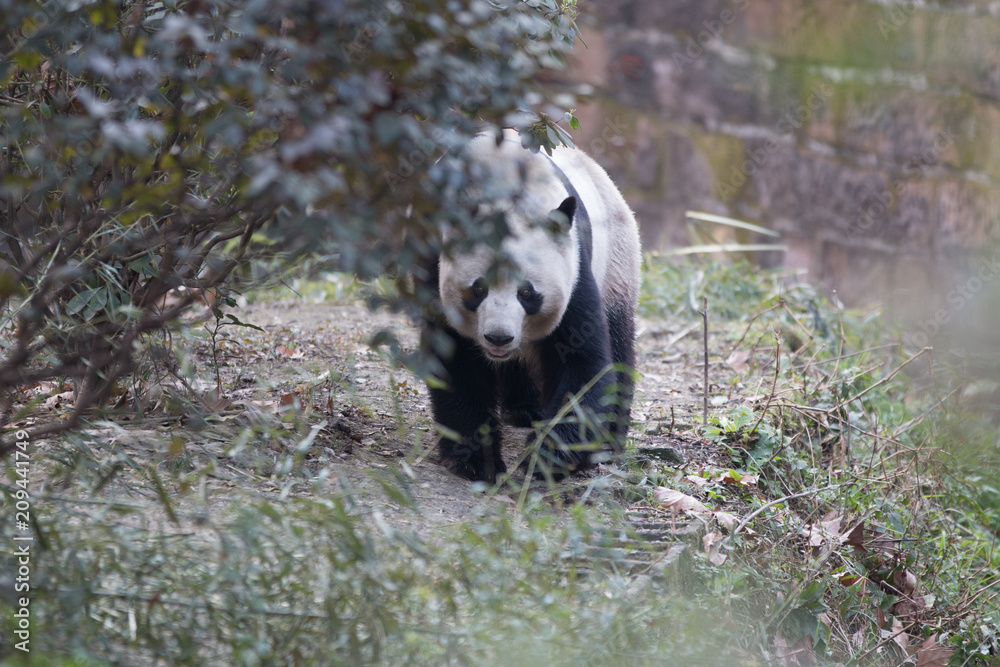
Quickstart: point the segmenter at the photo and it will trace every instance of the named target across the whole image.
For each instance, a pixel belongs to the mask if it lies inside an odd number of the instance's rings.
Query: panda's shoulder
[[[584,187],[588,185],[593,187],[617,189],[607,172],[591,157],[576,147],[557,147],[552,154],[552,162],[566,174],[570,181]]]

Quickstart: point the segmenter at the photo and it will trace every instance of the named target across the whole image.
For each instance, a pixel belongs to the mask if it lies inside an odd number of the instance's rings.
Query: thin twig
[[[750,328],[757,319],[770,311],[780,307],[780,304],[776,304],[763,311],[754,315],[748,323],[741,337],[731,351],[730,356],[736,351],[743,342],[749,332]]]
[[[871,347],[844,355],[814,362],[816,365],[820,365],[839,361],[870,352],[889,348],[898,347],[900,343],[891,343],[887,344]],[[798,370],[806,368],[809,364],[797,365],[791,367],[791,370]]]
[[[772,389],[769,394],[764,408],[750,432],[751,433],[756,433],[759,426],[770,406],[771,402],[775,395],[776,387],[780,369],[780,337],[775,333],[776,346],[775,357],[775,371],[772,385]]]
[[[828,412],[834,412],[860,398],[874,389],[884,384],[890,380],[903,368],[921,356],[926,352],[932,351],[933,348],[928,346],[923,348],[903,362],[893,370],[885,377],[848,399],[846,399],[837,405],[829,409]]]
[[[926,411],[897,427],[893,432],[893,437],[898,438],[899,436],[923,421],[929,415],[936,410],[953,395],[966,387],[964,383],[956,387],[956,388],[940,399]]]
[[[784,496],[766,503],[746,516],[730,534],[730,538],[736,535],[750,522],[759,514],[770,507],[796,498],[812,494],[817,494],[821,492],[835,489],[841,487],[840,483],[819,489],[811,489],[801,492]]]
[[[708,311],[707,296],[703,296],[703,309],[701,313],[703,317],[704,345],[704,374],[703,397],[703,426],[707,426],[708,422],[708,403],[709,381],[708,377],[709,369],[708,330]]]
[[[815,422],[821,424],[816,417],[811,415],[817,414],[832,418],[844,428],[850,431],[879,440],[891,443],[900,447],[906,447],[892,436],[881,435],[864,429],[841,417],[830,414],[828,409],[806,406],[790,402],[783,402],[780,407],[786,407],[794,411],[802,413],[812,413],[808,416]]]
[[[799,319],[794,313],[788,306],[786,302],[782,299],[780,302],[780,304],[797,325],[799,326],[810,340],[810,341],[814,340],[814,336],[809,330]]]
[[[838,314],[839,331],[840,335],[835,367],[832,374],[828,376],[827,387],[830,380],[835,380],[839,372],[841,359],[843,359],[843,351],[845,340],[841,304],[835,289],[833,292],[833,301],[836,305]],[[820,389],[817,385],[816,390]]]
[[[865,658],[882,647],[889,645],[894,642],[896,637],[904,634],[917,625],[917,621],[913,621],[903,627],[898,631],[890,635],[887,635],[872,647],[857,657],[856,664],[862,664]]]

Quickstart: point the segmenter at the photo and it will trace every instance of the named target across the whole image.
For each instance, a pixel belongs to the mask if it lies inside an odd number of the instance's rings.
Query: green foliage
[[[75,380],[78,410],[59,428],[76,423],[83,410],[107,400],[118,378],[133,370],[138,349],[194,301],[243,289],[256,278],[248,262],[307,252],[333,257],[339,268],[367,277],[413,272],[438,249],[439,230],[446,224],[477,240],[484,235],[465,192],[470,178],[460,152],[468,138],[487,127],[516,126],[534,148],[568,138],[553,126],[564,111],[548,103],[537,82],[540,71],[560,67],[576,35],[574,2],[453,3],[443,0],[375,3],[359,0],[320,2],[65,2],[0,0],[0,232],[0,415],[8,411],[19,388],[56,377]],[[403,302],[421,304],[429,295],[401,291]]]
[[[475,662],[481,664],[606,664],[627,653],[633,663],[657,664],[666,651],[678,658],[712,662],[725,652],[711,636],[706,622],[719,616],[666,594],[661,582],[648,580],[636,585],[610,556],[617,530],[598,508],[576,505],[556,517],[547,503],[535,501],[516,518],[486,500],[469,522],[450,528],[430,540],[391,527],[378,512],[356,502],[350,483],[342,479],[342,492],[313,499],[294,497],[284,502],[234,497],[224,511],[179,530],[125,502],[68,503],[38,526],[49,544],[32,575],[44,584],[33,595],[33,653],[117,664],[158,659],[174,664],[431,664]],[[405,502],[407,478],[386,480],[396,502]],[[3,623],[10,623],[8,608],[0,601]]]
[[[725,414],[710,417],[709,424],[704,430],[705,436],[710,440],[729,449],[736,463],[751,470],[758,471],[764,466],[771,463],[778,454],[781,447],[788,444],[789,439],[781,434],[769,423],[762,419],[746,406],[741,406]]]
[[[702,296],[708,297],[713,315],[727,319],[735,319],[754,312],[754,306],[761,303],[775,293],[779,287],[776,277],[744,261],[736,263],[702,262],[695,260],[673,258],[647,254],[643,268],[642,275],[643,284],[640,301],[640,313],[650,316],[678,315],[686,311],[694,313],[700,311]]]
[[[898,345],[903,336],[884,325],[876,313],[843,312],[803,285],[782,286],[777,275],[736,265],[704,261],[672,266],[650,257],[644,277],[643,307],[650,316],[666,314],[698,323],[701,295],[708,295],[715,339],[735,341],[717,353],[730,364],[730,393],[749,386],[758,387],[755,400],[712,414],[704,436],[727,450],[729,468],[702,471],[693,487],[682,473],[664,469],[655,475],[747,518],[748,530],[730,538],[727,564],[713,570],[718,594],[730,599],[737,615],[760,620],[737,640],[744,645],[771,642],[779,631],[787,648],[816,655],[821,664],[898,664],[908,656],[892,637],[898,635],[921,664],[994,665],[998,651],[996,620],[1000,615],[995,533],[1000,523],[1000,479],[995,470],[999,427],[990,408],[969,409],[991,394],[989,382],[964,369]],[[946,655],[940,664],[920,646],[931,639]],[[702,604],[711,605],[718,599],[707,592],[697,594]],[[760,393],[773,385],[776,391],[769,399]],[[725,322],[728,316],[746,323]]]
[[[899,622],[912,643],[931,638],[954,651],[951,664],[986,665],[996,657],[1000,553],[994,547],[1000,504],[996,472],[943,456],[932,443],[941,438],[966,438],[983,453],[996,438],[996,426],[954,409],[938,417],[915,362],[888,378],[908,356],[878,343],[890,334],[866,314],[844,313],[805,288],[781,289],[772,273],[739,273],[707,264],[687,267],[677,281],[689,285],[693,272],[725,277],[735,293],[764,295],[737,320],[713,319],[713,332],[726,348],[751,351],[732,384],[775,388],[775,394],[716,411],[706,428],[711,463],[674,468],[650,462],[591,480],[573,492],[525,486],[520,495],[489,489],[465,519],[442,527],[434,495],[422,506],[423,484],[406,463],[347,478],[338,466],[315,466],[317,424],[294,412],[263,418],[237,432],[212,430],[221,418],[202,426],[221,451],[211,456],[177,436],[145,458],[99,431],[53,441],[39,451],[32,600],[33,656],[44,654],[51,664],[141,664],[159,659],[172,664],[664,664],[771,664],[780,644],[821,664],[898,665],[907,658],[890,636]],[[729,530],[707,517],[705,530],[646,545],[616,498],[639,499],[629,509],[658,514],[666,527],[684,521],[645,501],[659,485],[675,486],[736,519]],[[701,536],[715,531],[723,564],[708,561]],[[397,436],[420,452],[422,436],[399,419]],[[9,470],[0,509],[10,511],[15,473]],[[0,595],[0,630],[10,632],[9,599]],[[386,405],[406,391],[406,379],[393,377]],[[16,531],[10,522],[0,524],[0,536],[9,542]],[[30,664],[30,656],[2,654],[6,662]],[[686,546],[675,562],[666,549]]]

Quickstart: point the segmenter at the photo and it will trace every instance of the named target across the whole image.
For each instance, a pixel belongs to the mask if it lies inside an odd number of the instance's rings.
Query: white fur
[[[484,276],[496,260],[494,251],[483,246],[461,256],[442,255],[439,267],[441,297],[449,323],[463,335],[477,342],[491,359],[500,360],[527,355],[527,345],[544,339],[556,329],[566,310],[578,277],[578,225],[575,221],[566,237],[554,238],[547,228],[539,226],[569,195],[552,163],[556,163],[573,185],[589,215],[593,238],[592,269],[606,309],[612,304],[628,306],[634,311],[638,298],[640,259],[639,237],[634,217],[617,188],[601,167],[582,152],[568,147],[555,148],[551,159],[544,154],[524,150],[515,131],[507,130],[499,147],[494,136],[483,135],[473,140],[468,147],[472,173],[484,198],[499,198],[498,206],[506,211],[511,234],[501,246],[517,267],[513,274],[503,272],[474,313],[462,306],[463,294],[477,278]],[[518,286],[527,279],[543,297],[541,312],[528,317],[517,298]],[[486,334],[514,336],[512,342],[499,347],[486,340]]]

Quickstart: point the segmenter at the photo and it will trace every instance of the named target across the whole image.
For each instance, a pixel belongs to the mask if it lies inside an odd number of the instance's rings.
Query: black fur
[[[459,334],[439,318],[428,319],[424,332],[425,343],[442,335],[451,341],[452,355],[438,354],[447,387],[429,389],[435,421],[459,436],[456,440],[444,434],[439,441],[439,453],[450,470],[469,479],[493,482],[506,468],[501,456],[500,421],[524,428],[535,422],[555,418],[569,395],[575,395],[593,381],[593,385],[578,400],[587,418],[582,424],[566,418],[553,427],[540,452],[543,467],[557,477],[589,465],[591,451],[584,451],[580,444],[612,440],[614,448],[619,449],[627,430],[632,384],[630,373],[605,370],[614,362],[634,367],[634,323],[628,307],[605,310],[591,267],[591,253],[588,243],[579,247],[580,275],[565,314],[555,331],[541,342],[541,369],[535,369],[542,382],[537,389],[528,368],[518,359],[502,363],[488,361],[477,344]],[[430,277],[437,282],[436,269]]]
[[[612,362],[608,324],[597,285],[591,269],[589,247],[580,246],[580,274],[565,314],[554,332],[541,342],[542,385],[540,401],[544,419],[549,420],[555,418],[569,396],[575,396],[589,384],[593,384],[578,400],[587,421],[581,424],[563,419],[553,427],[550,435],[542,444],[541,459],[557,477],[588,466],[592,451],[583,450],[581,443],[601,443],[611,429],[611,423],[616,420],[613,409],[608,406],[610,391],[616,379],[614,372],[608,369]],[[529,443],[537,438],[529,435]]]
[[[501,456],[499,422],[496,415],[498,391],[495,371],[483,357],[480,349],[474,342],[446,327],[445,332],[454,340],[455,348],[450,359],[442,360],[447,376],[445,380],[449,386],[445,389],[432,388],[430,392],[433,412],[437,422],[460,436],[458,440],[443,434],[438,445],[442,459],[453,472],[468,479],[494,481],[497,475],[507,471]]]
[[[624,443],[630,423],[630,407],[634,392],[634,372],[636,361],[634,348],[635,332],[634,312],[629,305],[619,304],[609,304],[606,309],[610,337],[612,361],[616,364],[617,380],[616,394],[618,399],[617,418],[610,428],[615,435],[613,443],[619,447]]]

